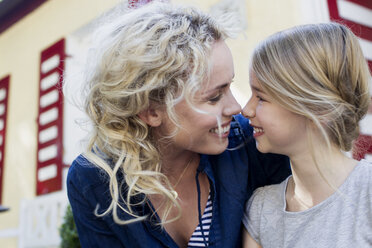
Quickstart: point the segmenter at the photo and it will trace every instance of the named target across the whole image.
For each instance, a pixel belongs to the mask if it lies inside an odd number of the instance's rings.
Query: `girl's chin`
[[[256,147],[259,152],[264,153],[270,153],[270,151],[259,143],[259,142],[256,141]]]

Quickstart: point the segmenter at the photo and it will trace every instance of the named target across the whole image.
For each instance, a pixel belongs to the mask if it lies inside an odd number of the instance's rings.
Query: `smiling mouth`
[[[261,128],[257,127],[253,127],[254,131],[253,133],[256,134],[264,133],[264,130]]]
[[[220,128],[217,127],[217,128],[210,129],[209,132],[218,134],[219,135],[223,135],[229,133],[230,129],[230,124],[229,124],[225,126],[223,126]]]

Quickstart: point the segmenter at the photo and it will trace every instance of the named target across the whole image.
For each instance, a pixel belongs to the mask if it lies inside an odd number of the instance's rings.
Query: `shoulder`
[[[360,160],[352,173],[353,177],[358,181],[362,183],[368,183],[368,181],[371,185],[372,181],[372,162],[362,159],[361,162]]]
[[[368,161],[364,159],[360,160],[362,161],[359,161],[358,165],[364,173],[365,172],[372,173],[372,161]]]
[[[364,160],[359,161],[357,165],[352,173],[350,177],[352,182],[355,182],[351,185],[353,185],[360,189],[361,187],[364,188],[372,193],[372,162],[362,159]]]
[[[246,204],[245,215],[250,217],[248,219],[260,219],[263,212],[272,212],[279,209],[282,209],[284,203],[285,195],[285,190],[287,183],[288,179],[279,184],[275,184],[257,188],[252,195]]]
[[[79,155],[73,162],[69,169],[66,182],[67,193],[71,206],[76,209],[79,208],[84,208],[89,210],[87,211],[93,211],[99,203],[100,209],[107,209],[109,206],[111,198],[109,188],[109,183],[110,179],[108,175],[104,170],[97,166],[82,155]]]
[[[262,230],[262,225],[266,225],[265,224],[269,218],[270,219],[278,213],[283,209],[283,195],[285,190],[287,179],[280,184],[271,185],[262,187],[256,189],[246,205],[244,216],[242,221],[247,230],[254,239],[258,241],[261,235],[260,230]]]
[[[100,168],[86,158],[85,156],[81,154],[75,159],[69,169],[67,177],[67,187],[74,185],[81,188],[88,187],[95,185],[99,185],[107,181],[107,176],[105,172]]]
[[[285,190],[287,183],[288,178],[281,183],[279,184],[275,184],[257,188],[249,200],[247,204],[247,209],[253,206],[260,207],[261,209],[263,205],[270,206],[275,208],[278,207],[283,204],[283,199],[285,192]]]

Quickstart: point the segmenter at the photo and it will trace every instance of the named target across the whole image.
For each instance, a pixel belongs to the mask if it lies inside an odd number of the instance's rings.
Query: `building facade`
[[[67,203],[64,181],[66,173],[71,162],[84,148],[85,138],[89,131],[84,114],[78,107],[81,99],[78,93],[81,86],[80,73],[91,37],[91,33],[99,19],[120,3],[133,7],[144,4],[149,0],[130,0],[126,2],[119,0],[1,0],[0,5],[0,205],[0,247],[58,247],[60,240],[58,232]],[[233,53],[236,74],[233,92],[242,106],[251,95],[248,80],[248,66],[250,54],[256,43],[273,33],[292,26],[306,23],[327,22],[331,20],[341,21],[350,27],[359,36],[363,51],[372,72],[372,1],[360,0],[211,0],[203,1],[171,0],[172,3],[193,5],[217,15],[226,11],[232,12],[238,16],[245,34],[227,42]],[[355,150],[349,155],[359,158],[372,159],[372,107],[361,125],[361,135],[358,141],[363,149]],[[63,79],[70,84],[62,93]]]

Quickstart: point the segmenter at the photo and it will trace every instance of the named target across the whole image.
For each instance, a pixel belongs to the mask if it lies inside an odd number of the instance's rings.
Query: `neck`
[[[336,191],[346,179],[356,165],[357,161],[349,158],[336,148],[331,148],[331,150],[326,148],[314,150],[314,157],[307,151],[302,154],[298,154],[290,157],[293,177],[292,178],[288,185],[286,194],[288,206],[290,207],[289,201],[300,203],[301,207],[296,210],[303,210],[309,208],[318,204],[326,199]]]
[[[182,175],[182,180],[192,177],[193,179],[196,170],[199,164],[199,158],[200,160],[199,154],[188,150],[175,149],[174,147],[169,146],[161,152],[161,170],[168,178],[170,182],[173,186],[175,185]]]

